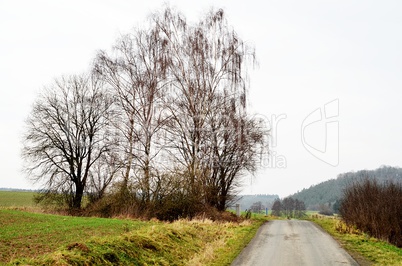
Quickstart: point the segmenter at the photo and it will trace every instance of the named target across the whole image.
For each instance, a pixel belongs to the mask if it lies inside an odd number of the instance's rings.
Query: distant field
[[[30,207],[34,206],[33,197],[35,194],[35,192],[31,192],[13,191],[0,191],[0,207]]]

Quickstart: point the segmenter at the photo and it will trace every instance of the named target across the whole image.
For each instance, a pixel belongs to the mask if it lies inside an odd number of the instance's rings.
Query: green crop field
[[[0,208],[3,207],[30,207],[34,206],[34,203],[33,198],[35,194],[35,192],[14,191],[0,191]]]
[[[240,224],[236,223],[216,223],[209,220],[201,221],[189,221],[185,220],[168,223],[156,221],[143,221],[128,219],[116,219],[76,217],[26,212],[18,209],[2,208],[0,212],[0,264],[23,265],[182,265],[229,265],[256,233],[263,220],[246,221]]]
[[[149,224],[139,221],[122,220],[114,219],[89,218],[62,216],[45,214],[31,213],[18,210],[9,210],[5,209],[0,211],[0,262],[4,263],[16,258],[23,257],[32,257],[55,251],[61,246],[70,244],[76,241],[84,241],[95,236],[104,236],[117,235]]]

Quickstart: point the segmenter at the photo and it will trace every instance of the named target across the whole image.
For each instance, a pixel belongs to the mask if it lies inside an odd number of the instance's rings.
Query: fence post
[[[239,218],[240,216],[240,204],[236,204],[236,214]]]

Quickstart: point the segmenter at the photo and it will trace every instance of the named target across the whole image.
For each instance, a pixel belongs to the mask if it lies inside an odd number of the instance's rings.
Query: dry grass
[[[224,222],[214,222],[210,219],[194,220],[181,220],[171,223],[161,222],[155,219],[147,222],[135,220],[73,217],[24,212],[16,210],[0,210],[0,225],[2,229],[0,235],[2,257],[0,262],[13,264],[46,265],[229,265],[232,261],[254,235],[262,221]]]
[[[360,265],[402,265],[402,249],[380,240],[369,236],[365,234],[353,227],[348,226],[339,219],[330,218],[319,216],[314,216],[311,220],[319,225],[336,239],[337,239],[342,246],[358,261]]]

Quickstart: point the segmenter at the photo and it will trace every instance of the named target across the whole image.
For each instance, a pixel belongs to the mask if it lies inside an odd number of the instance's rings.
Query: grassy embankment
[[[355,229],[346,227],[346,225],[337,218],[318,216],[314,215],[310,220],[314,222],[320,226],[337,240],[341,245],[344,248],[358,261],[360,265],[402,265],[402,249],[385,242],[369,236],[366,234],[362,233]]]
[[[3,206],[0,210],[0,264],[59,265],[80,265],[84,264],[93,265],[188,265],[229,265],[242,249],[252,238],[261,224],[264,220],[256,220],[239,223],[215,223],[208,220],[202,221],[179,221],[172,223],[167,223],[155,221],[141,221],[129,219],[115,219],[72,217],[28,212]],[[5,202],[0,201],[0,205]]]

